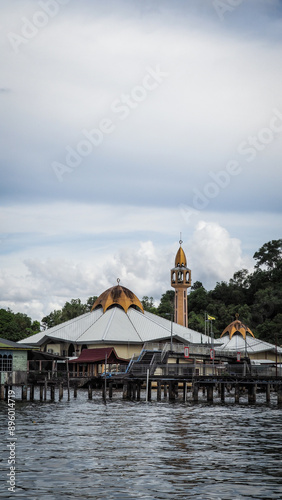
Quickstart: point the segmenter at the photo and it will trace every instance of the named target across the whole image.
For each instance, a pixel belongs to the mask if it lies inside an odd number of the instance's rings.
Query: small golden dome
[[[125,287],[119,285],[112,287],[102,293],[97,299],[92,307],[91,311],[98,307],[102,307],[104,313],[110,306],[120,306],[126,313],[128,310],[128,308],[132,306],[144,313],[143,307],[141,303],[134,293]]]
[[[182,266],[186,267],[187,265],[187,263],[185,253],[181,246],[180,246],[176,255],[175,262],[175,267],[178,267]]]
[[[236,320],[228,325],[222,333],[220,337],[224,336],[225,334],[229,334],[229,335],[230,340],[234,334],[238,334],[238,333],[242,335],[245,340],[246,338],[246,334],[248,334],[255,338],[255,337],[251,330],[238,319],[240,315],[236,314]]]

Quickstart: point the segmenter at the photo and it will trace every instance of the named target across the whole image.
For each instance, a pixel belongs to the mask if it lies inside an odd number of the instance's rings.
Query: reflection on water
[[[87,401],[87,391],[79,391],[77,400],[48,403],[16,401],[17,466],[16,492],[8,495],[6,483],[8,453],[6,449],[7,439],[7,402],[0,402],[1,439],[2,445],[0,498],[19,498],[31,500],[86,499],[110,500],[169,499],[235,500],[240,499],[282,499],[281,453],[282,449],[282,411],[274,401],[268,405],[258,396],[256,405],[248,405],[246,401],[236,405],[231,403],[222,404],[219,400],[212,405],[203,401],[197,404],[176,402],[130,402],[121,400],[121,394],[116,393],[113,400],[104,405],[99,394],[95,393],[93,400]]]

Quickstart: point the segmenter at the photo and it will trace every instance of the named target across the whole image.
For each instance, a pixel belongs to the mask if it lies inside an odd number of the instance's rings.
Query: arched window
[[[75,348],[73,344],[71,343],[68,350],[68,357],[72,357],[75,356]]]

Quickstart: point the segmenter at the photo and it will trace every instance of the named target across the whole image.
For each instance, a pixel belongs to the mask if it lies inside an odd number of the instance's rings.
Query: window
[[[0,371],[3,372],[8,372],[12,371],[12,362],[13,358],[11,354],[1,354],[0,357]]]

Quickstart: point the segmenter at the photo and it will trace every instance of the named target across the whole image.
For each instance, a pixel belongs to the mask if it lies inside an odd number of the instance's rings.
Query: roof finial
[[[238,320],[239,316],[239,314],[237,312],[235,315],[236,320]]]
[[[117,280],[118,285],[119,287],[120,280],[118,277]]]
[[[180,237],[179,244],[181,245],[183,243],[182,238],[182,232],[180,232]]]

